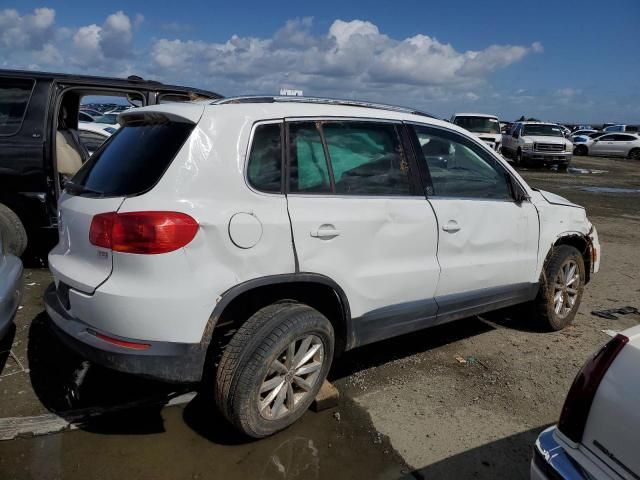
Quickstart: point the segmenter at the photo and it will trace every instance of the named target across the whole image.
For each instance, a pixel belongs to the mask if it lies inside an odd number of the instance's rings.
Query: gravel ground
[[[640,316],[628,316],[612,321],[590,315],[592,310],[632,305],[640,308],[640,193],[601,192],[592,188],[640,189],[640,163],[624,160],[584,158],[575,158],[574,166],[604,172],[563,174],[547,170],[523,170],[523,175],[532,186],[557,193],[587,207],[587,214],[598,229],[603,250],[601,270],[588,285],[574,325],[559,333],[541,333],[513,312],[504,311],[460,321],[351,351],[335,363],[331,377],[343,395],[337,423],[341,428],[365,433],[349,437],[359,455],[340,455],[351,467],[374,466],[382,478],[528,478],[528,464],[534,439],[541,429],[556,421],[570,383],[585,359],[609,338],[602,330],[621,330],[640,322]],[[74,391],[74,373],[83,361],[59,346],[46,330],[41,296],[51,278],[45,269],[29,268],[26,272],[26,295],[17,317],[15,334],[0,345],[0,352],[11,348],[19,362],[5,353],[0,353],[0,418],[32,415],[94,405],[117,404],[137,396],[167,392],[174,387],[142,380],[91,366],[80,392]],[[309,413],[294,433],[316,439],[316,443],[329,442],[335,429],[335,417],[319,423],[317,414]],[[104,448],[104,458],[109,458],[109,448],[117,452],[131,448],[137,437],[124,437],[107,449],[105,436],[96,435],[78,440],[80,432],[60,434],[68,437],[67,446],[88,442],[95,448]],[[13,472],[6,478],[22,477],[1,460],[38,448],[33,441],[0,442],[0,471]],[[331,462],[325,462],[321,477],[348,478]],[[232,458],[250,454],[256,447],[234,444]],[[207,443],[212,450],[221,441]],[[380,461],[371,463],[372,454]]]

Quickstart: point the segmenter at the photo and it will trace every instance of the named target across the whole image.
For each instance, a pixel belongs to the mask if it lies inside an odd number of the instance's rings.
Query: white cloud
[[[133,36],[131,20],[122,10],[108,16],[102,26],[94,24],[80,27],[73,36],[74,49],[72,58],[73,62],[80,65],[95,66],[102,65],[111,59],[120,59],[128,57],[131,52]]]
[[[4,47],[11,49],[39,50],[50,40],[55,20],[55,10],[47,8],[37,8],[30,14],[22,16],[14,9],[7,9],[0,11],[0,44]]]
[[[565,88],[557,89],[556,94],[557,96],[567,98],[571,98],[581,93],[581,90],[568,87]]]
[[[144,15],[137,13],[134,19],[134,20],[133,24],[136,29],[140,27],[143,23],[145,19]]]
[[[386,34],[375,23],[359,19],[345,20],[337,19],[323,32],[317,32],[310,17],[291,19],[271,35],[261,37],[233,35],[224,40],[215,42],[179,38],[186,32],[196,32],[193,26],[174,22],[164,23],[148,43],[134,42],[138,31],[148,26],[143,14],[130,15],[120,10],[90,24],[78,26],[55,25],[56,11],[40,7],[27,14],[12,9],[0,10],[0,63],[5,68],[44,68],[61,71],[122,76],[133,74],[162,81],[208,88],[229,95],[244,93],[276,93],[282,88],[300,88],[310,95],[356,98],[449,110],[454,105],[472,102],[479,108],[491,102],[493,90],[490,84],[491,75],[543,50],[539,41],[527,45],[492,45],[465,51],[437,38],[421,33],[403,38],[394,38]]]
[[[244,90],[276,91],[286,83],[323,94],[348,90],[370,92],[384,85],[388,87],[400,85],[414,89],[435,87],[464,88],[483,83],[491,73],[521,60],[527,55],[540,49],[537,43],[529,47],[492,45],[483,50],[462,52],[429,36],[420,34],[398,41],[380,32],[379,28],[371,22],[360,20],[335,20],[325,35],[313,36],[310,32],[311,18],[291,20],[270,38],[262,38],[233,36],[223,43],[158,39],[151,46],[151,57],[156,74],[178,77],[181,71],[199,72],[211,81],[224,85],[242,85]]]

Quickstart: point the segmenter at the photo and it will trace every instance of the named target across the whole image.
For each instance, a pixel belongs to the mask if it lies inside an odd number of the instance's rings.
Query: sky
[[[121,76],[135,74],[149,79],[212,90],[226,96],[245,94],[277,94],[281,88],[302,89],[305,95],[365,100],[409,106],[447,119],[455,112],[485,112],[509,121],[522,115],[566,123],[605,122],[640,123],[640,0],[562,2],[547,0],[516,2],[443,1],[437,2],[393,0],[301,2],[258,1],[226,2],[187,0],[172,2],[111,0],[107,2],[66,0],[16,1],[0,0],[0,68]]]

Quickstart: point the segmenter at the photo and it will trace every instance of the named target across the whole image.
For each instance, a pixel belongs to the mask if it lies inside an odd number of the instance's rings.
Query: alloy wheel
[[[554,310],[556,315],[560,318],[565,318],[572,310],[578,298],[580,279],[580,271],[577,263],[573,260],[567,260],[560,269],[554,282]]]
[[[275,359],[270,366],[259,390],[258,407],[261,415],[265,418],[271,420],[279,419],[293,412],[311,393],[319,380],[322,367],[325,359],[323,342],[317,335],[308,335],[290,343]]]

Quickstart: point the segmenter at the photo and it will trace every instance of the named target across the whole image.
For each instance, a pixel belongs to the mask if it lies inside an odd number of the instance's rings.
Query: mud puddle
[[[149,479],[265,479],[332,479],[353,478],[392,479],[404,477],[409,472],[387,441],[374,430],[366,413],[347,399],[339,408],[319,413],[309,412],[293,427],[272,437],[257,441],[250,441],[238,435],[197,398],[185,407],[174,407],[161,410],[145,409],[104,417],[81,430],[39,437],[0,442],[0,478],[15,479]]]
[[[602,193],[623,194],[640,194],[640,189],[627,188],[613,187],[599,187],[593,186],[591,187],[582,187],[582,190],[592,193]]]
[[[570,167],[568,168],[567,169],[567,173],[572,174],[580,175],[587,174],[599,174],[608,173],[608,170],[591,169],[585,168]]]

